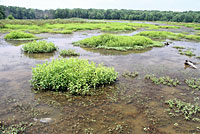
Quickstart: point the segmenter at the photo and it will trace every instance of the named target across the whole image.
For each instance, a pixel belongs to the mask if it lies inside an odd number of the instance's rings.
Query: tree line
[[[19,7],[10,6],[6,6],[0,5],[0,19],[4,19],[8,17],[12,16],[16,19],[56,19],[61,18],[59,19],[74,18],[95,19],[104,19],[125,20],[134,20],[155,21],[163,21],[184,22],[195,22],[200,23],[200,11],[187,11],[181,12],[167,11],[147,10],[129,10],[123,9],[117,10],[119,9],[106,9],[108,10],[100,9],[83,9],[79,8],[71,9],[41,10],[35,9],[30,9]]]

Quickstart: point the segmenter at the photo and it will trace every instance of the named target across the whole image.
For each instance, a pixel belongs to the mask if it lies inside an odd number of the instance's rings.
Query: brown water
[[[52,34],[40,34],[39,37],[45,37],[45,40],[52,42],[61,49],[74,49],[81,54],[80,58],[99,63],[104,63],[105,66],[114,67],[119,73],[119,77],[115,84],[101,88],[100,92],[96,95],[83,97],[79,96],[72,96],[66,93],[45,92],[35,93],[31,88],[29,81],[31,78],[31,68],[43,63],[59,57],[59,53],[57,52],[50,54],[24,54],[21,50],[20,41],[8,42],[3,39],[3,34],[0,35],[0,108],[0,121],[3,121],[8,126],[22,122],[34,124],[27,126],[26,133],[42,134],[47,133],[59,134],[86,133],[102,134],[107,133],[141,134],[146,133],[154,134],[161,133],[165,134],[184,133],[200,133],[198,128],[200,123],[184,120],[183,117],[169,117],[168,106],[163,103],[167,100],[176,98],[193,103],[200,103],[198,91],[192,92],[184,83],[184,79],[192,77],[199,77],[200,73],[199,68],[195,70],[190,68],[184,69],[184,61],[188,59],[199,62],[200,60],[178,54],[178,50],[172,47],[176,45],[188,48],[195,48],[194,52],[198,55],[200,50],[199,43],[195,42],[175,41],[170,45],[165,47],[149,49],[141,51],[131,51],[123,52],[107,50],[99,50],[72,46],[72,42],[93,36],[101,34],[99,31],[83,31],[68,35]],[[156,76],[169,76],[173,78],[178,78],[183,85],[175,87],[162,86],[162,85],[155,86],[149,81],[143,79],[146,74],[156,74]],[[139,76],[134,79],[122,77],[122,73],[126,71],[135,71],[139,72]],[[52,118],[54,122],[48,123],[35,122],[34,118]],[[178,126],[173,125],[178,122]],[[136,32],[127,34],[135,34]]]

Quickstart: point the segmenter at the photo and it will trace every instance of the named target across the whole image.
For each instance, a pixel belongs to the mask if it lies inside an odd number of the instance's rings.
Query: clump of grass
[[[196,35],[187,35],[180,33],[176,34],[178,33],[174,33],[165,31],[143,31],[139,33],[136,35],[144,36],[154,39],[161,39],[159,40],[165,39],[178,40],[185,39],[198,41],[200,40],[200,36]]]
[[[30,42],[26,44],[23,45],[22,48],[23,51],[29,53],[49,53],[54,51],[58,49],[57,48],[54,43],[45,41],[33,41],[31,42]]]
[[[200,27],[196,27],[193,29],[197,30],[200,30]]]
[[[179,46],[173,46],[173,48],[180,49],[185,49],[185,47]]]
[[[68,91],[72,94],[85,95],[92,94],[91,89],[96,89],[99,85],[109,84],[115,81],[117,77],[118,73],[116,72],[115,72],[114,68],[110,68],[106,67],[101,64],[97,65],[93,62],[89,63],[88,60],[86,60],[75,58],[70,58],[68,59],[59,59],[54,60],[51,62],[40,65],[32,69],[32,78],[31,83],[34,89],[39,90],[43,90],[64,91]]]
[[[137,77],[139,73],[137,72],[126,72],[122,74],[122,76],[127,77],[127,76],[133,78]]]
[[[176,26],[158,26],[159,28],[166,29],[180,29],[180,27]]]
[[[61,31],[53,31],[49,33],[62,34],[72,34],[74,32],[71,30],[65,30]]]
[[[78,53],[75,52],[77,51],[70,49],[66,50],[61,50],[60,53],[61,56],[80,56],[80,54]]]
[[[174,112],[178,114],[183,115],[186,120],[197,120],[197,118],[193,118],[193,116],[194,116],[198,113],[200,112],[200,108],[197,104],[195,105],[190,104],[192,103],[187,103],[180,100],[174,99],[175,100],[170,100],[166,101],[166,104],[168,104],[170,109]]]
[[[90,47],[100,48],[109,49],[121,50],[136,49],[143,49],[151,47],[160,47],[164,45],[162,43],[153,41],[149,38],[141,36],[122,36],[110,34],[102,34],[104,35],[94,36],[90,38],[85,39],[74,43],[76,45]]]
[[[188,50],[185,51],[179,50],[179,54],[188,56],[192,57],[190,56],[195,56],[195,55],[192,51]]]
[[[200,56],[196,56],[197,59],[200,59]]]
[[[151,80],[154,84],[159,85],[161,84],[171,86],[175,86],[180,85],[180,83],[178,79],[177,78],[173,79],[168,76],[164,77],[159,77],[159,78],[154,75],[147,75],[146,74],[145,79],[147,79]]]
[[[196,35],[185,35],[185,39],[191,40],[200,41],[200,36]]]
[[[136,35],[144,36],[154,39],[165,39],[170,38],[174,36],[175,36],[175,34],[171,32],[163,31],[143,31],[138,34]]]
[[[18,31],[14,31],[12,32],[11,32],[4,37],[5,39],[10,40],[24,39],[31,39],[36,38],[36,36],[32,34]]]
[[[196,90],[200,90],[200,79],[193,78],[191,79],[186,79],[185,82],[189,87]]]

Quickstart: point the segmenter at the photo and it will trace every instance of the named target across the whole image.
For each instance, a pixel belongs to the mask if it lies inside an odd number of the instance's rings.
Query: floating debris
[[[49,123],[55,121],[51,118],[45,118],[37,119],[35,118],[32,120],[37,121],[43,123]]]

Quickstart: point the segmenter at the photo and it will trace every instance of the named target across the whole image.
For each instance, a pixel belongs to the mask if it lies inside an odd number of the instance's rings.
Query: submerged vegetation
[[[166,104],[168,104],[171,111],[170,110],[170,115],[174,115],[175,116],[176,114],[181,115],[183,115],[186,120],[200,121],[200,119],[196,118],[193,117],[200,112],[200,107],[196,104],[197,105],[193,105],[190,103],[184,102],[180,100],[174,99],[175,100],[170,100],[166,101]]]
[[[7,40],[32,40],[38,38],[36,36],[32,34],[19,31],[15,31],[11,32],[9,34],[5,35],[4,39],[5,38]]]
[[[30,42],[28,43],[23,45],[22,48],[23,51],[29,53],[49,53],[55,51],[57,49],[54,43],[45,41],[32,41],[34,42]]]
[[[175,78],[175,79],[170,78],[169,76],[163,77],[159,77],[159,78],[154,75],[147,75],[146,74],[145,79],[147,79],[151,80],[154,84],[159,85],[161,84],[171,86],[176,86],[180,84],[179,80]]]
[[[79,56],[81,54],[77,53],[75,52],[77,51],[70,49],[66,50],[61,50],[60,53],[61,56]]]
[[[189,87],[196,90],[200,90],[200,79],[194,78],[190,79],[186,79],[185,82]]]
[[[126,72],[121,75],[124,77],[129,77],[134,78],[138,76],[140,74],[137,72]]]
[[[43,90],[64,91],[68,91],[72,94],[77,94],[84,95],[91,94],[91,88],[96,89],[99,85],[109,84],[115,81],[118,73],[112,68],[105,67],[101,64],[97,65],[93,62],[89,63],[88,60],[79,59],[75,58],[71,58],[69,59],[59,59],[61,60],[56,59],[49,63],[45,63],[41,65],[37,65],[37,67],[33,68],[32,73],[32,78],[31,83],[34,89],[39,90]]]
[[[100,48],[109,49],[121,50],[138,49],[143,49],[153,47],[161,47],[164,45],[161,43],[153,41],[149,38],[141,36],[123,36],[108,34],[102,34],[104,35],[94,36],[90,38],[85,39],[74,43],[76,45],[88,47]]]

